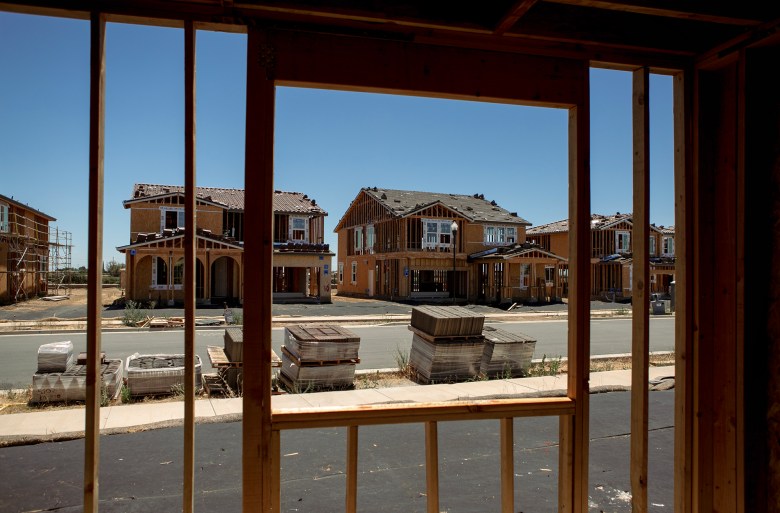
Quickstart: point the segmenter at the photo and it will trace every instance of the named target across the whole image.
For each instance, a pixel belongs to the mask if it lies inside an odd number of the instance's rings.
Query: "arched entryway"
[[[225,256],[221,256],[211,263],[211,278],[210,282],[211,298],[212,303],[218,304],[225,302],[232,304],[236,302],[239,296],[239,269],[238,264],[235,259]]]

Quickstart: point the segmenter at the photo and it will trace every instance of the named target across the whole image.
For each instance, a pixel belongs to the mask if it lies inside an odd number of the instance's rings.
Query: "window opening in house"
[[[180,289],[183,283],[184,271],[184,258],[179,258],[173,268],[173,283],[175,287]]]
[[[354,261],[351,264],[351,282],[353,285],[357,283],[357,263],[358,262]]]
[[[185,214],[183,208],[161,208],[161,230],[166,229],[174,230],[178,228],[184,228],[184,222]]]
[[[9,230],[9,208],[7,204],[0,203],[0,232],[7,233]]]
[[[555,267],[546,265],[545,268],[545,281],[546,285],[551,285],[554,283],[555,275]]]
[[[451,231],[452,219],[445,220],[435,219],[422,219],[424,234],[422,244],[424,250],[445,251],[451,251],[452,238],[451,237]]]
[[[158,289],[167,287],[168,282],[167,271],[167,266],[165,260],[161,257],[152,257],[152,284],[153,288]]]
[[[374,225],[368,225],[366,228],[366,248],[369,253],[374,253],[375,249],[375,229]]]
[[[356,227],[354,230],[354,248],[355,254],[362,254],[363,250],[363,227]]]
[[[343,283],[344,277],[343,279],[344,273],[344,263],[339,261],[338,266],[338,280],[339,284]]]
[[[303,217],[291,216],[290,219],[290,239],[295,242],[308,242],[308,227],[307,218]]]
[[[624,253],[629,252],[630,248],[630,232],[626,231],[616,231],[616,240],[615,253]]]
[[[524,290],[529,287],[530,277],[530,264],[521,264],[520,279],[520,288]]]
[[[667,236],[663,238],[663,256],[674,256],[674,239]]]
[[[484,243],[487,245],[493,245],[514,244],[517,239],[517,232],[515,227],[499,226],[484,226]]]
[[[649,255],[651,256],[655,256],[656,254],[656,239],[654,235],[649,236],[649,246],[648,244],[649,251]]]

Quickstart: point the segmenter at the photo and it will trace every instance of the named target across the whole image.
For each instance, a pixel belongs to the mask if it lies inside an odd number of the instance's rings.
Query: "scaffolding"
[[[72,232],[61,230],[57,227],[51,227],[49,231],[48,274],[47,279],[49,288],[54,287],[57,295],[60,295],[61,289],[65,289],[65,295],[69,295],[72,283]]]

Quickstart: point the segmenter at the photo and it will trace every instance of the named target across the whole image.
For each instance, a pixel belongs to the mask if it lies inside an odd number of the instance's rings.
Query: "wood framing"
[[[190,318],[199,263],[209,272],[212,256],[226,257],[236,250],[221,232],[200,235],[193,220],[221,223],[241,233],[245,225],[259,228],[236,261],[245,306],[245,364],[242,469],[242,510],[270,512],[279,505],[279,430],[331,425],[347,426],[414,421],[426,423],[429,438],[438,421],[547,415],[560,416],[559,511],[588,512],[589,328],[590,271],[595,248],[612,244],[607,234],[592,238],[590,203],[589,65],[639,71],[643,84],[648,71],[675,75],[675,184],[676,300],[675,510],[680,513],[747,512],[778,509],[780,452],[777,448],[777,390],[780,330],[776,321],[779,258],[777,153],[780,110],[778,106],[776,63],[780,60],[780,7],[774,2],[713,4],[701,2],[680,8],[657,0],[551,0],[435,5],[388,0],[381,2],[221,2],[214,0],[77,1],[65,3],[48,0],[1,0],[1,10],[90,20],[89,273],[87,326],[88,384],[85,424],[84,511],[97,511],[99,492],[99,400],[97,360],[100,353],[103,186],[104,33],[107,20],[187,29],[188,41],[194,44],[194,29],[248,32],[245,187],[252,200],[241,219],[233,212],[209,218],[213,204],[194,191],[194,160],[187,164],[189,180],[182,194],[156,198],[149,208],[184,204],[191,232],[130,239],[128,281],[148,280],[142,258],[186,252],[190,275],[184,287]],[[273,153],[275,85],[311,87],[546,106],[569,110],[569,212],[566,254],[555,248],[557,236],[540,234],[540,249],[568,259],[569,334],[567,398],[481,404],[389,405],[345,411],[272,413],[270,400],[271,306],[274,285],[274,232],[290,226],[274,222]],[[648,293],[646,259],[649,241],[645,148],[633,229],[641,233],[633,260]],[[409,265],[376,258],[391,277],[428,266],[437,256],[408,253]],[[382,240],[406,242],[419,236],[416,222],[406,219],[383,232]],[[644,507],[642,455],[633,455],[635,511]],[[642,413],[633,413],[632,423],[640,433],[634,453],[641,454],[648,438]],[[503,284],[506,262],[495,261],[487,274]],[[624,268],[604,264],[604,281],[625,277]],[[184,133],[194,140],[194,108],[191,104]],[[424,205],[415,214],[444,212],[445,205]],[[645,344],[644,312],[634,340]],[[190,495],[194,481],[186,467],[184,492]],[[194,70],[194,53],[184,52],[187,69]],[[455,271],[467,269],[467,252],[463,252]],[[438,487],[429,483],[428,492],[438,501]],[[427,445],[426,461],[434,460],[435,449]],[[458,242],[469,242],[466,225]],[[637,347],[638,360],[644,359],[644,347]]]

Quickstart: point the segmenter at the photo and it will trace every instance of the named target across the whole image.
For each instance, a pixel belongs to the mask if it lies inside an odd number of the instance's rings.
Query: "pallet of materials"
[[[484,325],[484,316],[462,307],[456,306],[420,306],[412,309],[411,326],[433,337],[446,336],[480,336]]]
[[[526,376],[535,350],[536,339],[520,333],[512,333],[492,327],[485,327],[483,334],[485,340],[484,349],[481,365],[481,373],[489,377],[499,377],[505,378]]]
[[[40,345],[37,354],[37,374],[65,372],[73,362],[73,345],[71,341],[62,341]]]
[[[72,364],[63,372],[39,373],[33,374],[31,402],[36,403],[82,401],[86,401],[86,380],[87,366],[80,364]],[[121,389],[123,374],[123,363],[121,359],[114,360],[104,360],[100,367],[101,385],[105,389],[101,392],[109,400],[116,399]]]
[[[243,328],[239,327],[225,328],[224,339],[224,351],[229,361],[236,362],[243,362]]]
[[[483,336],[460,338],[452,338],[426,337],[416,333],[413,336],[409,359],[409,363],[414,372],[417,383],[427,384],[437,382],[455,382],[473,379],[479,374],[482,363],[484,348],[484,340]]]
[[[185,364],[185,355],[181,354],[140,355],[137,353],[127,358],[127,386],[132,396],[173,394],[180,390],[183,392]],[[195,382],[196,390],[200,390],[202,378],[202,367],[200,357],[195,354]]]
[[[282,350],[282,365],[279,379],[290,391],[303,391],[312,389],[335,388],[351,388],[354,383],[355,366],[359,363],[359,352],[360,338],[353,332],[345,328],[337,326],[313,324],[309,325],[294,325],[286,327],[284,343]]]

